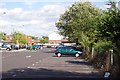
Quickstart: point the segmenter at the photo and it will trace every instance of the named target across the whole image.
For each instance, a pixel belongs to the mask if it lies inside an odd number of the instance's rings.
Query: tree
[[[15,32],[12,34],[13,38],[12,40],[15,44],[19,43],[24,44],[28,43],[27,42],[25,35],[19,32]]]
[[[49,41],[49,37],[47,36],[42,36],[42,38],[40,42],[43,43],[48,43]]]
[[[38,38],[39,37],[32,36],[32,39],[37,40]]]
[[[116,3],[114,1],[110,1],[109,4],[110,5],[112,6],[104,13],[104,14],[101,20],[101,23],[99,29],[101,36],[102,37],[106,38],[107,40],[112,41],[114,49],[119,50],[120,50],[119,46],[120,47],[119,43],[120,41],[120,36],[119,38],[120,34],[120,27],[119,29],[120,25],[120,12],[118,8],[116,7]],[[119,51],[118,52],[119,54]]]
[[[69,40],[74,41],[72,42],[80,43],[84,48],[84,52],[85,50],[88,54],[89,53],[91,49],[95,42],[96,38],[97,31],[97,27],[99,20],[99,16],[102,15],[102,11],[95,7],[89,2],[82,2],[78,3],[74,3],[68,10],[67,9],[63,15],[62,14],[58,22],[56,22],[56,26],[60,32],[60,34],[69,38]]]
[[[0,39],[5,40],[6,40],[5,33],[1,32],[0,33]]]
[[[100,36],[108,41],[111,41],[112,43],[112,48],[114,52],[114,62],[115,60],[114,64],[115,63],[112,67],[112,69],[114,69],[115,70],[116,68],[115,75],[113,76],[119,76],[120,72],[119,69],[120,71],[120,11],[116,6],[116,2],[111,0],[112,1],[109,1],[108,5],[112,6],[107,10],[106,10],[102,16],[99,27],[98,29],[100,34],[102,35]]]

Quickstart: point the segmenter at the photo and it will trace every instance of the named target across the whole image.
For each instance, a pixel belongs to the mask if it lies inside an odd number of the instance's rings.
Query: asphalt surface
[[[40,50],[31,50],[33,51],[28,50],[12,51],[2,51],[2,77],[3,79],[10,78],[48,78],[52,77],[59,78],[63,77],[66,78],[102,78],[103,76],[103,74],[94,69],[89,63],[84,60],[80,58],[76,58],[73,56],[65,56],[59,57],[55,56],[53,52],[50,52],[51,48],[44,48]]]

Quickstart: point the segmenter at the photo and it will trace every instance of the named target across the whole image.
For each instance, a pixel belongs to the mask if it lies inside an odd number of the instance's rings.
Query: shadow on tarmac
[[[87,65],[92,66],[92,63],[91,63],[87,61],[64,61],[72,64],[81,65]]]
[[[85,73],[87,74],[83,73],[71,72],[56,70],[52,70],[44,68],[32,69],[34,68],[22,68],[20,69],[13,69],[6,72],[3,72],[2,75],[2,80],[12,79],[13,80],[20,80],[18,79],[22,80],[20,79],[24,80],[31,79],[29,80],[33,79],[36,80],[37,79],[41,80],[42,78],[43,80],[46,79],[44,80],[51,79],[56,79],[54,80],[58,79],[57,80],[65,79],[74,80],[79,79],[77,80],[90,79],[102,79],[102,76],[95,73]]]

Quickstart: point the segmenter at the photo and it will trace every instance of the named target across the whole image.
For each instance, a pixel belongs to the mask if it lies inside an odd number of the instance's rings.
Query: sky
[[[58,31],[56,27],[55,26],[55,21],[56,23],[59,19],[61,14],[63,14],[68,8],[69,7],[75,2],[79,2],[82,0],[18,0],[0,0],[0,32],[4,32],[8,34],[10,34],[14,32],[14,31],[18,31],[24,34],[28,35],[37,36],[37,37],[42,36],[47,36],[51,33],[55,31]],[[89,0],[90,2],[97,7],[103,9],[107,9],[105,8],[109,7],[104,4],[109,0]],[[88,0],[84,0],[84,1],[88,1]]]

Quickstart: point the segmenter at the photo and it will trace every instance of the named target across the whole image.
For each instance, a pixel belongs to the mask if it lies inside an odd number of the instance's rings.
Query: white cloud
[[[49,34],[49,40],[60,40],[64,37],[60,35],[56,32],[53,32]]]
[[[43,35],[43,34],[47,35],[51,32],[55,31],[58,29],[55,27],[55,23],[57,19],[58,20],[60,15],[64,13],[65,9],[65,7],[61,5],[47,5],[43,6],[41,9],[34,11],[36,10],[32,11],[28,11],[24,10],[21,8],[16,8],[12,9],[2,8],[0,10],[0,26],[3,26],[1,27],[0,27],[0,31],[5,31],[6,33],[10,33],[16,30],[26,34],[40,36],[38,35]],[[5,13],[5,14],[2,13],[6,12]],[[4,29],[3,27],[4,25]]]
[[[10,13],[14,15],[15,14],[20,14],[24,11],[20,8],[15,8],[11,10],[10,9]]]
[[[111,7],[109,6],[111,5],[104,5],[100,7],[100,9],[105,10]]]
[[[10,25],[10,23],[8,21],[0,20],[0,27],[2,27],[6,25]]]

